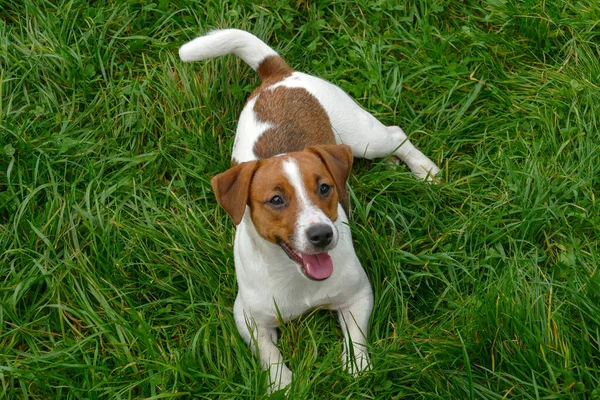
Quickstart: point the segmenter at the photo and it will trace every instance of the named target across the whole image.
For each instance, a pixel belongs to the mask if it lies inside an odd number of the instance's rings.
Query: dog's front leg
[[[292,379],[292,371],[284,364],[282,355],[276,345],[278,338],[276,328],[272,326],[266,326],[257,322],[247,310],[243,306],[242,302],[238,296],[234,306],[234,316],[238,330],[245,342],[249,344],[254,355],[259,357],[263,369],[268,370],[270,379],[269,388],[270,393],[284,388],[290,384]]]
[[[344,337],[344,347],[342,357],[343,364],[348,372],[356,376],[360,372],[370,368],[370,362],[366,346],[367,342],[367,338],[368,324],[373,304],[373,296],[369,286],[369,290],[364,291],[353,298],[353,301],[338,309],[339,318]]]

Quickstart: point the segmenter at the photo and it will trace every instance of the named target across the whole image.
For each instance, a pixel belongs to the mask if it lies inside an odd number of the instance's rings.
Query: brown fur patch
[[[347,184],[347,180],[350,173],[353,162],[353,155],[350,147],[346,145],[322,145],[307,148],[307,150],[319,156],[334,180],[336,188],[338,192],[339,201],[349,218],[349,197]]]
[[[261,78],[262,82],[261,86],[269,86],[278,81],[292,74],[295,71],[279,56],[269,56],[263,60],[259,66],[256,71]]]
[[[256,172],[251,186],[248,204],[250,208],[252,221],[260,236],[272,243],[276,244],[278,238],[289,241],[294,232],[298,209],[299,205],[295,197],[294,189],[284,175],[282,165],[283,160],[278,157],[265,160],[261,164],[260,168]],[[269,200],[277,195],[280,196],[286,201],[286,207],[276,208],[269,204]]]
[[[290,88],[281,86],[272,90],[268,89],[261,91],[254,107],[257,119],[271,123],[273,127],[264,132],[254,145],[253,152],[259,158],[266,158],[274,155],[302,150],[309,146],[319,144],[335,144],[335,140],[328,115],[315,97],[302,88]]]
[[[258,96],[254,109],[258,120],[271,123],[274,127],[264,132],[254,145],[253,151],[257,158],[267,158],[275,155],[302,150],[306,147],[319,144],[335,144],[335,140],[328,115],[316,98],[304,89],[281,87],[272,90],[268,88],[289,76],[295,71],[279,56],[271,56],[263,60],[257,70],[262,80],[261,85],[253,91],[248,100]]]
[[[260,161],[252,161],[239,164],[212,178],[211,183],[218,202],[232,218],[236,226],[240,223],[244,213],[248,199],[251,184],[254,172],[258,167]]]
[[[291,158],[295,159],[301,172],[303,183],[311,202],[320,209],[334,222],[337,218],[337,206],[339,198],[335,186],[335,181],[319,156],[313,153],[302,151],[279,157],[275,157],[260,161],[260,166],[255,172],[250,189],[249,202],[252,219],[259,235],[275,244],[278,238],[290,243],[294,234],[300,206],[296,191],[283,172],[283,162]],[[319,187],[323,182],[335,188],[326,197],[320,196],[318,192]],[[285,201],[285,207],[273,207],[268,201],[275,196],[281,196]]]
[[[295,153],[294,158],[296,159],[302,178],[305,190],[312,204],[322,210],[331,221],[336,221],[338,216],[338,212],[339,192],[338,187],[336,183],[336,179],[320,157],[315,157],[316,154],[306,151]],[[330,192],[326,197],[319,194],[319,185],[326,184],[332,188]]]

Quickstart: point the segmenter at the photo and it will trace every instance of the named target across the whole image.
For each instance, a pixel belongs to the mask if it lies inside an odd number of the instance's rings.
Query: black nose
[[[333,231],[330,225],[323,224],[319,224],[311,227],[307,229],[307,235],[309,242],[319,248],[323,248],[331,243],[333,236]]]

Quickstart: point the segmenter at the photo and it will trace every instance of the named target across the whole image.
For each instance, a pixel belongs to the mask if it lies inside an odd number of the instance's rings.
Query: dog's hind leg
[[[412,144],[402,129],[397,126],[386,126],[348,97],[345,98],[349,101],[344,102],[347,114],[352,115],[351,120],[342,120],[334,115],[331,119],[333,129],[336,136],[336,140],[350,146],[355,157],[371,159],[380,158],[390,155],[396,159],[404,162],[419,179],[433,178],[440,170],[437,165]]]
[[[416,176],[422,179],[430,178],[439,172],[438,166],[411,143],[402,129],[396,126],[386,126],[359,105],[340,88],[324,80],[306,74],[296,73],[294,76],[296,80],[290,78],[289,83],[283,83],[287,86],[302,86],[317,98],[326,111],[331,123],[337,142],[349,145],[355,157],[371,159],[384,157],[390,155],[404,162]]]
[[[372,125],[361,132],[355,132],[343,134],[344,143],[350,146],[355,157],[371,159],[379,158],[391,155],[396,162],[401,161],[405,163],[417,178],[431,180],[440,170],[436,164],[413,145],[400,127],[394,126],[384,126],[378,122]]]

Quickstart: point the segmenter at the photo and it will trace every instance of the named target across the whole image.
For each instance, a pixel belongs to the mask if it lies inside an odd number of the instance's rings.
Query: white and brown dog
[[[234,317],[241,336],[259,356],[263,368],[270,370],[271,391],[283,388],[291,382],[292,375],[276,345],[280,316],[285,322],[312,308],[325,307],[338,312],[344,336],[343,363],[350,372],[356,373],[369,367],[366,339],[373,300],[371,285],[354,251],[348,222],[348,193],[346,185],[354,155],[370,159],[390,155],[405,162],[418,178],[428,178],[440,171],[434,163],[413,146],[399,127],[385,126],[363,109],[338,87],[321,79],[294,70],[272,49],[254,35],[240,30],[229,29],[215,31],[184,44],[178,52],[183,61],[194,61],[234,53],[259,73],[262,83],[250,96],[240,116],[233,151],[231,168],[213,178],[212,183],[218,201],[237,225],[234,250],[235,267],[239,289],[234,308]]]

